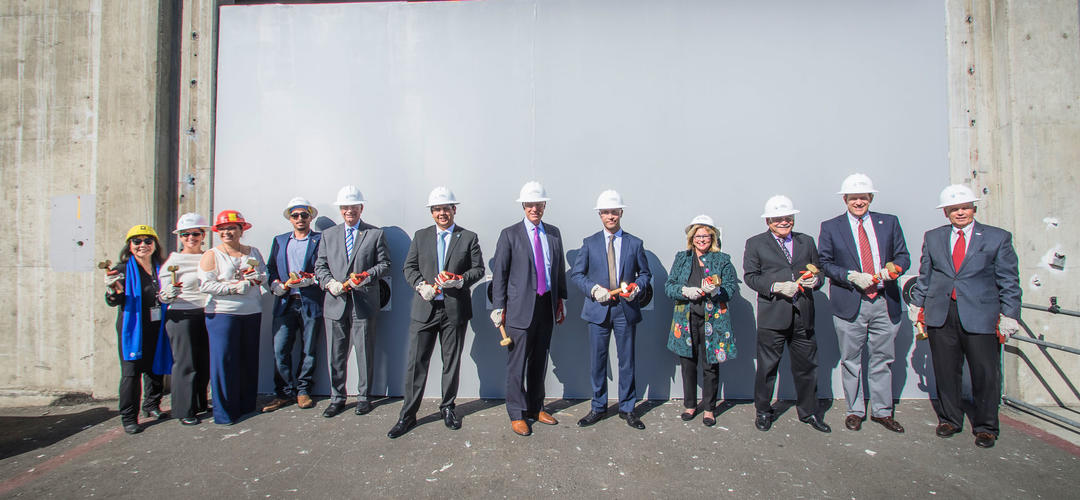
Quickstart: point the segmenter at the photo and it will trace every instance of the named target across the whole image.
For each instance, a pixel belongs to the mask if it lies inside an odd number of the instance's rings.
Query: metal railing
[[[1009,405],[1067,424],[1080,430],[1080,422],[1017,399],[1002,395],[1002,402]],[[1023,337],[1016,335],[1011,336],[1011,339],[1037,345],[1043,348],[1055,349],[1073,354],[1080,354],[1080,349],[1038,339],[1027,325],[1022,320],[1020,323],[1024,329],[1032,337]],[[1057,304],[1057,296],[1051,297],[1049,306],[1026,303],[1021,304],[1022,308],[1040,311],[1056,315],[1061,314],[1080,318],[1080,312],[1063,309]],[[1065,406],[1059,402],[1059,406]]]

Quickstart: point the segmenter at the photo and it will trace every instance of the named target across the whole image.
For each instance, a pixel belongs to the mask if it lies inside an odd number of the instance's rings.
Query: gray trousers
[[[436,303],[434,313],[430,321],[424,322],[412,320],[410,324],[410,340],[408,358],[405,373],[405,396],[400,417],[415,416],[420,406],[426,384],[431,357],[437,338],[441,345],[442,373],[441,379],[442,395],[440,409],[454,408],[459,384],[460,363],[466,331],[466,323],[454,324],[447,317],[444,306],[440,303]]]
[[[340,320],[326,319],[326,330],[330,336],[330,353],[329,357],[331,388],[331,403],[343,403],[346,399],[347,364],[350,342],[354,351],[358,369],[357,378],[357,389],[358,401],[368,401],[370,397],[370,387],[373,369],[373,359],[376,330],[376,317],[360,318],[356,316],[356,309],[349,302]]]
[[[885,296],[879,295],[875,301],[862,300],[857,318],[852,321],[846,321],[834,316],[834,324],[841,353],[842,381],[848,414],[866,417],[866,405],[864,397],[862,357],[864,348],[868,351],[868,374],[871,414],[875,417],[890,417],[893,413],[893,402],[891,366],[895,358],[894,341],[901,323],[892,323],[889,316]]]

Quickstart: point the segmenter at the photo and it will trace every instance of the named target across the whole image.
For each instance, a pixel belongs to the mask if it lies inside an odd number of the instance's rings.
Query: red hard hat
[[[246,221],[240,212],[233,210],[223,210],[217,214],[212,230],[217,232],[220,225],[239,224],[244,232],[252,227],[252,225]]]

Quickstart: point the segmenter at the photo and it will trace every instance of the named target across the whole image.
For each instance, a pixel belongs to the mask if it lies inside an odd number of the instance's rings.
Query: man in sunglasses
[[[262,412],[271,412],[295,401],[300,408],[307,409],[316,406],[309,394],[312,388],[315,365],[316,340],[323,323],[322,306],[324,298],[323,290],[315,285],[314,270],[321,234],[312,230],[311,224],[318,211],[307,199],[296,197],[289,201],[282,214],[292,224],[293,230],[276,236],[272,243],[267,266],[272,292],[275,296],[272,327],[276,369],[274,379],[276,398],[262,408]],[[292,355],[297,337],[300,341],[301,357],[298,366],[293,364]]]

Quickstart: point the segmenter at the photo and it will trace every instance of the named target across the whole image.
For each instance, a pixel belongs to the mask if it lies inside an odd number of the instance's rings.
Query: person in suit
[[[565,318],[564,301],[567,297],[564,255],[560,232],[557,227],[541,222],[549,197],[540,182],[530,181],[522,187],[517,202],[521,203],[525,214],[524,220],[503,229],[498,240],[492,264],[492,322],[497,328],[503,325],[512,341],[507,359],[506,404],[513,432],[525,436],[532,434],[526,418],[550,425],[559,423],[543,407],[545,378],[552,331],[555,323],[561,324]]]
[[[817,250],[812,236],[793,231],[795,210],[790,199],[778,194],[767,200],[763,216],[768,227],[766,231],[747,240],[744,252],[744,282],[757,293],[757,365],[755,381],[755,427],[762,431],[768,431],[774,418],[771,404],[778,365],[786,344],[790,348],[791,367],[797,394],[797,411],[799,420],[822,432],[831,432],[831,428],[817,415],[818,408],[816,392],[816,357],[817,345],[814,328],[814,304],[813,291],[822,287],[823,283],[817,275],[801,278],[808,264],[820,265]]]
[[[378,280],[390,272],[390,252],[382,230],[364,222],[360,218],[365,200],[357,186],[349,185],[340,189],[335,202],[343,218],[343,222],[324,231],[318,249],[315,270],[316,279],[326,292],[323,309],[326,330],[330,336],[330,357],[331,401],[322,416],[333,417],[345,410],[346,392],[346,369],[349,345],[352,344],[358,367],[358,399],[355,409],[357,416],[371,412],[370,393],[377,318],[380,303]]]
[[[315,283],[313,274],[321,233],[312,230],[311,224],[319,211],[306,199],[297,197],[290,200],[283,212],[284,217],[292,224],[293,230],[274,237],[269,255],[268,272],[272,292],[275,296],[272,326],[276,369],[274,375],[275,399],[262,408],[262,412],[271,412],[295,401],[301,409],[313,408],[315,404],[309,394],[312,389],[315,364],[316,340],[323,327],[322,308],[324,293]],[[298,333],[301,347],[301,360],[294,372],[292,356]]]
[[[642,240],[621,229],[621,220],[625,206],[621,195],[612,189],[601,193],[594,209],[598,211],[604,229],[584,239],[571,270],[570,279],[586,296],[581,315],[588,325],[592,402],[591,411],[577,422],[579,426],[584,427],[595,424],[602,419],[607,410],[608,395],[607,388],[609,338],[614,331],[618,358],[619,380],[619,416],[633,428],[644,429],[645,425],[633,411],[637,401],[634,375],[636,326],[642,319],[639,303],[635,300],[650,282],[651,275]],[[627,288],[620,293],[619,289],[624,282]]]
[[[849,176],[843,181],[840,192],[847,209],[845,213],[822,223],[818,240],[822,270],[830,280],[830,298],[834,316],[833,321],[841,351],[843,388],[847,407],[845,426],[852,431],[858,431],[866,417],[862,367],[863,351],[867,351],[871,420],[894,432],[903,433],[904,427],[894,419],[891,366],[895,358],[894,343],[903,314],[897,280],[899,273],[894,273],[885,267],[890,262],[905,270],[910,267],[910,258],[897,216],[869,211],[876,192],[870,177],[857,173]]]
[[[913,323],[924,323],[929,340],[939,401],[935,408],[939,422],[935,434],[946,439],[962,430],[964,413],[961,404],[962,370],[965,360],[970,369],[974,408],[971,418],[976,447],[993,447],[999,433],[1000,369],[1001,343],[1009,336],[1019,331],[1021,296],[1018,272],[1018,261],[1009,231],[975,221],[977,196],[966,185],[950,185],[941,192],[939,206],[950,223],[925,232],[918,279],[912,290],[909,314]]]
[[[414,234],[403,268],[405,279],[418,293],[413,299],[409,332],[408,360],[405,370],[405,396],[398,422],[387,432],[390,439],[398,438],[416,425],[416,417],[426,385],[429,365],[436,339],[440,341],[443,367],[442,372],[442,397],[440,413],[447,428],[456,430],[461,428],[461,420],[454,412],[459,380],[460,363],[468,321],[472,318],[472,308],[470,287],[486,275],[477,235],[455,223],[456,207],[459,203],[453,193],[447,187],[436,187],[429,195],[427,204],[435,224],[419,230]]]

